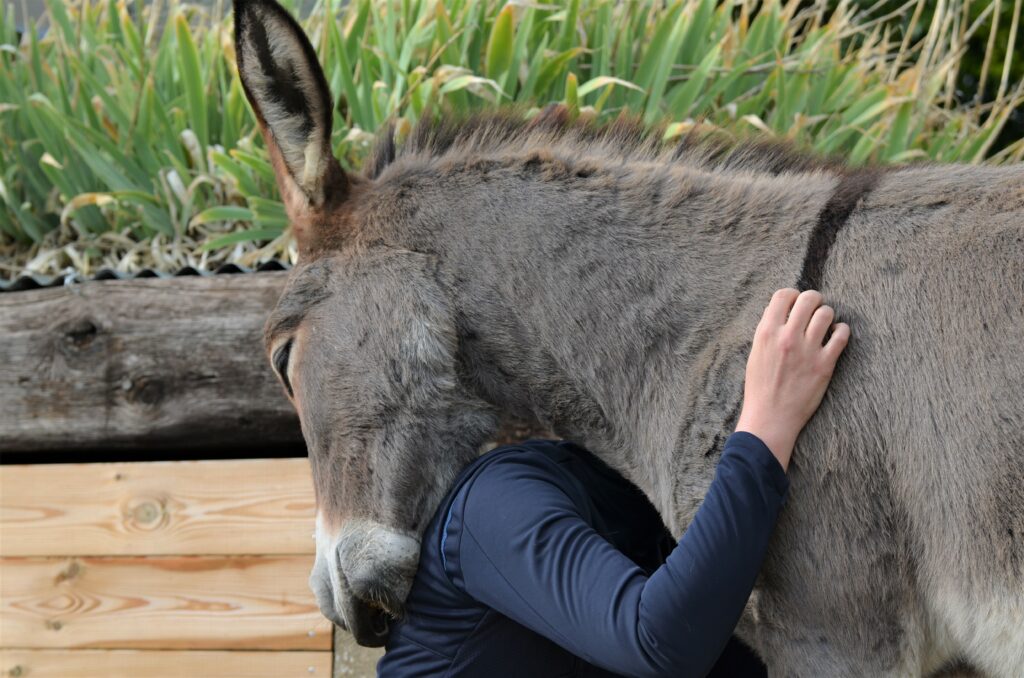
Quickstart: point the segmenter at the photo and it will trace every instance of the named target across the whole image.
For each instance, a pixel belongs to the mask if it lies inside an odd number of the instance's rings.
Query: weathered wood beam
[[[263,322],[279,295],[285,273],[100,281],[0,295],[0,403],[0,448],[3,452],[143,448],[210,449],[241,446],[301,445],[296,417],[262,354],[261,333]]]
[[[0,294],[0,450],[8,461],[21,461],[19,453],[97,451],[108,457],[120,450],[141,450],[157,459],[169,452],[194,456],[238,450],[248,455],[273,454],[289,448],[302,453],[302,439],[296,416],[263,353],[261,337],[264,321],[277,300],[287,274],[280,272],[213,276],[94,281],[69,286]],[[499,442],[543,434],[528,422],[509,421],[495,439]]]

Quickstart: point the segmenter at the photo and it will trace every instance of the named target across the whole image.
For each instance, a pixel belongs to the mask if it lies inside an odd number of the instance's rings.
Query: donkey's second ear
[[[271,155],[279,187],[291,216],[344,198],[348,191],[347,179],[331,150],[332,106],[330,92],[312,45],[294,19],[274,0],[234,0],[236,50],[238,69],[245,92],[256,114]]]

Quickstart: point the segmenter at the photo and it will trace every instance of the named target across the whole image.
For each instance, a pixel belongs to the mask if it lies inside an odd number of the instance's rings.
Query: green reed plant
[[[344,165],[356,170],[385,120],[396,119],[400,135],[422,113],[519,103],[534,107],[561,100],[581,115],[607,119],[628,108],[652,123],[668,122],[666,137],[680,135],[698,122],[740,134],[755,132],[784,137],[824,153],[845,155],[853,162],[1014,162],[1024,157],[1022,140],[992,154],[992,144],[1024,96],[1020,82],[1001,88],[993,102],[963,107],[951,95],[967,41],[1002,6],[1005,22],[1020,22],[1020,0],[1009,11],[997,0],[967,13],[960,0],[941,2],[918,38],[899,30],[898,13],[872,17],[846,2],[775,0],[678,0],[667,4],[636,0],[573,0],[558,4],[415,0],[319,0],[303,22],[321,58],[332,91],[338,97],[333,144]],[[17,33],[11,3],[0,20],[0,274],[75,269],[204,266],[231,260],[249,264],[272,256],[295,257],[266,153],[236,74],[231,21],[223,3],[209,7],[159,0],[144,7],[121,0],[49,0],[44,20]],[[914,20],[914,2],[897,9]]]

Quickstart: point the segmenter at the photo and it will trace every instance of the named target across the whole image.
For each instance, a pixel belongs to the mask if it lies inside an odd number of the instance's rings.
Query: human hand
[[[819,406],[836,364],[850,337],[850,327],[845,323],[833,324],[834,311],[829,305],[822,305],[823,298],[820,292],[813,290],[800,292],[790,287],[775,291],[756,329],[746,368],[743,405],[736,429],[754,434],[766,444],[783,467],[787,469],[797,436]],[[829,341],[823,345],[824,336],[831,326],[833,331]]]

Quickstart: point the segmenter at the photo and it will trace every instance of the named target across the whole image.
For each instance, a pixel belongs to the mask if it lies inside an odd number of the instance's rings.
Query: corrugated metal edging
[[[107,268],[101,269],[91,276],[87,276],[74,272],[62,276],[32,275],[22,275],[12,280],[0,279],[0,292],[12,292],[42,288],[55,287],[90,281],[183,277],[184,276],[204,276],[251,273],[266,271],[281,271],[290,269],[290,265],[278,260],[270,260],[252,268],[229,263],[212,270],[203,270],[190,266],[184,267],[172,273],[147,268],[134,273],[128,273]]]

